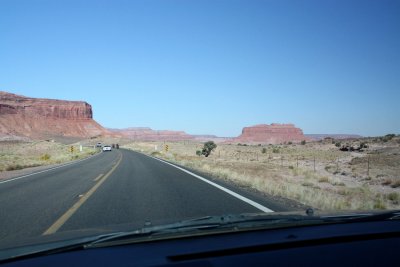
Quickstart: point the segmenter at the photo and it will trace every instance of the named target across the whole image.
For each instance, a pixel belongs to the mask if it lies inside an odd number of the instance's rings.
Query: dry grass
[[[400,173],[399,158],[384,154],[385,160],[379,160],[379,152],[370,162],[369,176],[367,175],[365,153],[341,152],[334,144],[308,143],[304,145],[284,145],[244,146],[219,144],[216,150],[207,158],[196,155],[196,151],[202,148],[202,143],[182,142],[168,143],[169,147],[168,152],[162,150],[164,144],[159,142],[128,143],[125,147],[169,160],[190,168],[198,170],[219,178],[272,195],[280,196],[295,200],[307,205],[326,210],[353,209],[399,208],[398,203],[384,196],[394,192],[398,192],[399,180],[393,176]],[[379,179],[392,179],[383,189]],[[379,173],[381,178],[371,180],[370,177]]]
[[[5,171],[19,170],[22,169],[32,167],[47,165],[62,163],[86,157],[95,153],[94,149],[90,147],[84,147],[82,152],[79,151],[79,146],[75,144],[73,153],[70,152],[70,145],[65,145],[53,142],[43,141],[38,141],[34,142],[0,142],[0,172]]]

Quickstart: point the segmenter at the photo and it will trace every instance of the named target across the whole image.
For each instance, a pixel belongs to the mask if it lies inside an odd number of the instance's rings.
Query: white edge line
[[[17,180],[27,177],[42,173],[46,172],[60,168],[71,165],[76,164],[83,161],[87,160],[96,156],[100,155],[102,153],[97,153],[87,158],[86,158],[76,161],[71,162],[58,166],[48,169],[43,170],[38,172],[36,172],[29,174],[12,178],[2,181],[0,181],[0,185],[1,184]]]
[[[142,154],[157,160],[174,167],[201,180],[225,192],[241,200],[258,209],[264,212],[274,212],[274,211],[260,204],[241,195],[230,190],[207,179],[203,177],[193,173],[185,169],[168,162],[161,159],[144,154]]]

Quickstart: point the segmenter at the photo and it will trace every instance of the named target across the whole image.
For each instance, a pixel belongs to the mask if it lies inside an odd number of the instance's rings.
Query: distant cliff
[[[47,138],[55,136],[88,137],[107,134],[109,132],[92,119],[93,115],[92,108],[88,103],[80,101],[69,101],[49,99],[33,98],[18,95],[0,91],[0,135],[23,136],[33,138]]]
[[[303,140],[308,140],[308,138],[304,136],[303,132],[300,128],[296,128],[293,124],[280,124],[274,123],[270,125],[262,124],[248,127],[244,127],[240,136],[232,139],[227,142],[232,143],[237,143],[260,144],[277,144],[287,142],[300,142]]]
[[[112,132],[117,134],[122,137],[137,141],[178,141],[193,140],[194,137],[182,131],[160,130],[154,130],[150,128],[146,127],[130,127],[132,128],[120,129],[108,129]]]

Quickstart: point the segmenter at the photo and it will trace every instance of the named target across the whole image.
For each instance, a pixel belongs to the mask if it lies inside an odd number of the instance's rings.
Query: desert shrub
[[[51,157],[50,155],[46,153],[47,154],[45,154],[40,157],[40,159],[44,161],[48,161]]]
[[[391,186],[392,188],[396,188],[400,187],[400,180],[398,180],[393,182],[392,182]]]
[[[386,198],[393,202],[398,203],[400,199],[400,197],[399,193],[395,192],[393,192],[388,194],[387,193]]]
[[[203,154],[206,158],[207,157],[211,154],[212,150],[214,150],[217,146],[213,141],[209,141],[205,143],[202,150],[202,156]]]
[[[384,136],[379,138],[381,141],[386,142],[390,141],[394,136],[395,138],[395,134],[388,134]]]
[[[196,153],[197,156],[201,156],[202,154],[203,153],[199,150],[197,150]]]
[[[379,199],[375,201],[374,205],[374,209],[386,209],[386,207],[382,200],[380,199]]]
[[[345,183],[341,182],[334,182],[330,184],[333,184],[331,185],[338,186],[345,186]]]
[[[387,185],[385,186],[391,185],[393,181],[390,179],[386,179],[380,184],[383,185]]]
[[[295,168],[292,166],[287,167],[292,170]]]
[[[293,142],[289,141],[288,144],[291,145],[292,143]]]
[[[304,141],[303,139],[301,142],[301,145],[305,145],[306,143],[305,139]]]
[[[329,171],[332,167],[333,166],[327,165],[326,165],[324,169],[329,172]]]
[[[23,169],[24,167],[18,164],[14,164],[16,165],[10,165],[6,167],[7,172],[8,171],[17,170]]]
[[[267,151],[267,149],[266,148],[262,148],[262,151],[261,151],[264,155]]]
[[[274,153],[279,153],[280,152],[279,148],[275,148],[275,146],[272,151]]]
[[[366,142],[361,142],[360,144],[360,148],[368,148],[368,146]]]
[[[156,151],[155,151],[150,154],[155,157],[162,155],[159,153],[161,152]]]
[[[340,147],[341,146],[341,142],[336,142],[335,145],[336,147]]]
[[[390,140],[397,135],[393,134],[388,134],[384,136],[386,137],[386,138]]]
[[[329,183],[329,178],[325,176],[324,177],[320,177],[318,180],[318,182],[323,183]]]

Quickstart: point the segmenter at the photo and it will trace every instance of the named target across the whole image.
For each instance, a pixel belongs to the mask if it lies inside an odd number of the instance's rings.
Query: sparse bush
[[[306,143],[306,141],[304,139],[302,142],[301,140],[301,145],[305,145]]]
[[[325,176],[321,177],[318,179],[318,182],[323,183],[329,183],[329,178]]]
[[[389,185],[391,185],[393,181],[390,179],[386,179],[380,184],[388,186]]]
[[[329,171],[332,167],[333,166],[327,165],[326,165],[324,169],[329,172]]]
[[[205,143],[202,150],[202,156],[203,154],[206,158],[207,157],[211,154],[212,150],[214,150],[217,146],[213,141],[209,141]]]
[[[293,143],[290,141],[289,140],[288,145],[291,145]]]
[[[350,194],[349,190],[343,189],[345,188],[341,188],[336,192],[339,194],[345,196]]]
[[[197,156],[201,156],[202,154],[203,153],[199,150],[197,150],[196,153]]]
[[[292,166],[287,167],[292,170],[295,168]]]
[[[14,164],[16,165],[10,165],[6,167],[6,171],[10,171],[23,169],[24,167],[18,164]]]
[[[379,199],[375,201],[374,205],[374,209],[386,209],[386,207],[382,200],[380,199]]]
[[[315,186],[314,185],[314,184],[310,182],[304,182],[303,181],[302,186],[309,187]]]
[[[379,138],[381,141],[386,142],[390,141],[394,136],[395,138],[395,134],[388,134],[384,136]]]
[[[336,142],[335,145],[336,147],[340,147],[341,146],[341,142]]]
[[[162,155],[159,153],[161,152],[156,151],[155,151],[150,154],[155,157]]]
[[[266,148],[262,148],[262,152],[264,155],[267,151],[267,149]]]
[[[275,148],[275,146],[272,151],[274,153],[279,153],[280,152],[279,148]]]
[[[360,145],[361,150],[363,148],[368,148],[368,146],[366,142],[361,142]]]
[[[388,134],[384,136],[389,140],[390,140],[397,135],[394,134]]]
[[[400,187],[400,180],[398,180],[393,182],[392,182],[391,186],[392,188],[396,188]]]
[[[49,154],[45,154],[41,156],[40,159],[44,161],[48,161],[51,157]]]
[[[400,197],[399,193],[395,192],[391,192],[393,193],[388,193],[390,194],[386,195],[386,198],[395,203],[398,203],[400,199]]]

